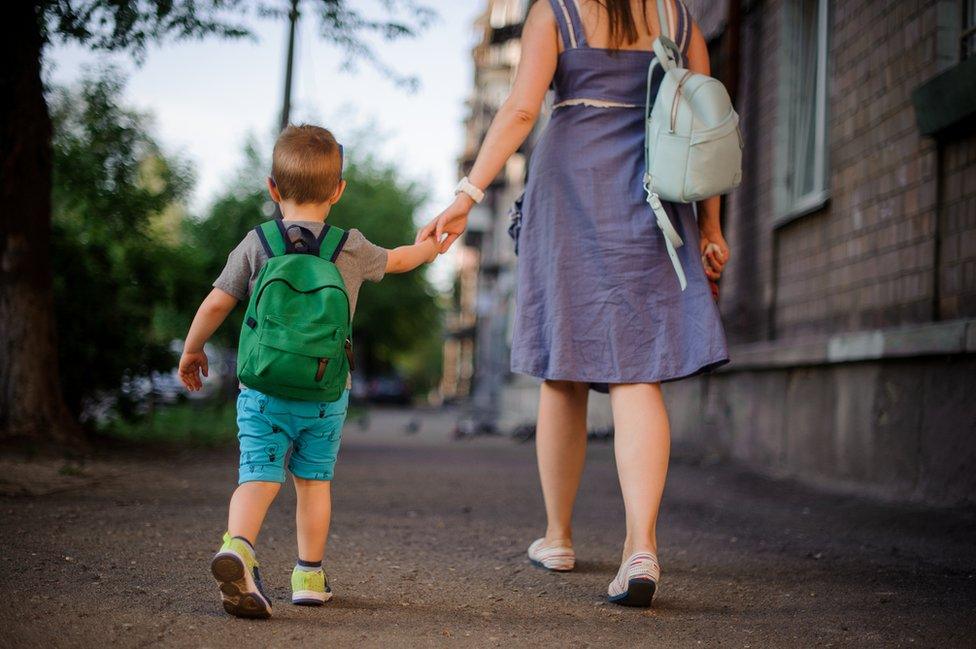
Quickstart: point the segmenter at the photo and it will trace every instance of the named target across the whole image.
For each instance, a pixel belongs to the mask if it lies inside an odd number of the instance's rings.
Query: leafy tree
[[[52,126],[41,80],[42,59],[46,44],[52,40],[79,42],[95,49],[133,52],[138,58],[150,42],[171,38],[187,38],[214,35],[233,38],[250,35],[245,21],[251,12],[272,13],[277,5],[270,2],[245,2],[241,0],[136,0],[127,3],[114,0],[19,0],[5,5],[4,21],[0,22],[0,54],[4,63],[0,71],[0,203],[3,207],[0,223],[0,440],[80,446],[83,439],[60,390],[57,336],[55,331],[51,253]],[[383,0],[381,6],[390,20],[370,20],[344,0],[306,0],[317,15],[324,34],[343,46],[353,56],[372,58],[364,34],[377,33],[389,39],[410,35],[427,24],[431,14],[410,0]]]
[[[117,388],[127,373],[142,375],[151,370],[172,367],[165,340],[155,336],[152,327],[155,308],[170,299],[178,272],[186,273],[187,268],[177,265],[177,247],[161,239],[154,226],[187,195],[192,178],[185,164],[164,155],[147,130],[147,117],[121,107],[122,79],[112,72],[100,77],[83,81],[77,90],[54,89],[52,102],[54,170],[52,255],[56,321],[59,333],[60,378],[67,406],[77,417],[86,398],[102,390]]]
[[[211,284],[224,267],[228,254],[250,230],[264,219],[271,205],[264,183],[270,165],[265,163],[258,144],[252,139],[245,145],[244,163],[230,187],[213,202],[205,218],[198,220],[185,220],[183,226],[184,254],[192,256],[198,269],[193,283],[178,302],[174,302],[176,321],[170,331],[173,338],[182,338],[201,299],[211,288]],[[232,348],[236,347],[244,311],[242,307],[233,311],[214,336],[213,342]]]

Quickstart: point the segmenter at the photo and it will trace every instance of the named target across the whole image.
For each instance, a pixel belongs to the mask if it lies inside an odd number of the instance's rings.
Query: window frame
[[[828,89],[830,33],[830,0],[787,0],[783,3],[782,38],[778,104],[777,136],[775,175],[775,209],[774,227],[780,227],[824,207],[830,199],[829,154],[829,100]],[[817,1],[817,65],[814,166],[814,188],[800,196],[794,196],[788,184],[788,172],[796,157],[792,147],[797,138],[790,130],[797,107],[793,82],[797,78],[796,33],[798,29],[798,2]]]
[[[976,0],[960,0],[960,28],[958,46],[958,60],[963,61],[976,56]]]

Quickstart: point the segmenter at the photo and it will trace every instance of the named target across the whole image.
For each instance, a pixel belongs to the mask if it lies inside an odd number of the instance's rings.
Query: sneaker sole
[[[332,598],[333,594],[332,592],[321,593],[313,591],[299,591],[292,594],[292,604],[302,606],[321,606]]]
[[[236,553],[224,552],[216,554],[211,564],[211,571],[220,588],[223,598],[223,606],[226,612],[237,617],[248,618],[269,618],[271,614],[271,605],[259,592],[256,585],[247,570],[242,559]]]
[[[656,587],[656,583],[648,579],[631,579],[628,583],[627,591],[619,595],[613,596],[608,596],[608,600],[612,603],[624,606],[647,608],[651,606]]]

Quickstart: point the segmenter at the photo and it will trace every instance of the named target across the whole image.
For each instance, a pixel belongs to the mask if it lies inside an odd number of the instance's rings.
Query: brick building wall
[[[807,0],[741,0],[738,83],[733,90],[744,139],[743,184],[725,199],[724,223],[733,258],[721,283],[721,308],[733,363],[717,373],[664,386],[676,447],[719,458],[729,458],[770,473],[887,498],[944,503],[976,501],[976,319],[976,118],[934,138],[921,134],[913,91],[959,63],[960,0],[831,0],[828,5],[826,178],[829,196],[823,204],[791,219],[783,210],[784,145],[786,53],[792,50],[787,22]],[[701,18],[716,72],[721,76],[731,52],[729,25],[716,16],[718,2],[686,1]]]
[[[783,1],[755,2],[742,16],[741,82],[737,95],[745,142],[744,185],[727,200],[726,224],[735,260],[725,279],[722,309],[732,342],[786,339],[912,324],[973,314],[974,266],[973,223],[976,219],[975,139],[970,132],[943,146],[918,132],[911,91],[941,71],[936,59],[939,1],[878,0],[831,3],[828,66],[829,202],[822,208],[777,228],[774,193],[778,107],[779,43],[782,33]]]
[[[779,230],[775,316],[777,334],[788,337],[804,333],[822,333],[884,327],[932,320],[935,285],[936,144],[918,134],[911,97],[912,89],[938,71],[925,53],[935,53],[935,3],[920,7],[918,2],[835,2],[832,18],[830,113],[830,202],[827,207]]]
[[[778,28],[779,1],[766,2],[764,10],[749,11],[743,17],[740,85],[736,92],[744,143],[743,160],[743,185],[725,200],[724,228],[734,257],[721,283],[722,296],[721,307],[728,337],[731,343],[765,340],[772,336],[770,314],[774,283],[772,271],[774,244],[772,224],[774,210],[773,197],[774,141],[779,67],[771,53],[779,50],[780,32]]]

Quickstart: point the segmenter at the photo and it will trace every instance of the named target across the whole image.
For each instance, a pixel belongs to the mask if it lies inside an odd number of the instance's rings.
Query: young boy
[[[321,605],[333,595],[322,567],[331,514],[331,482],[348,401],[348,375],[345,364],[332,364],[346,374],[332,379],[346,384],[337,401],[277,398],[242,384],[237,404],[240,450],[239,484],[230,501],[227,534],[210,567],[221,588],[225,611],[240,617],[269,617],[272,604],[262,588],[254,547],[267,510],[285,479],[285,455],[292,449],[288,465],[296,487],[298,560],[292,575],[293,604]],[[278,224],[282,237],[270,247],[268,229],[253,229],[229,255],[227,264],[198,310],[189,329],[179,367],[181,380],[191,392],[202,388],[200,375],[209,373],[203,346],[239,301],[247,299],[269,257],[291,241],[289,252],[306,252],[304,246],[330,241],[336,252],[330,256],[341,276],[348,299],[348,313],[351,318],[362,281],[379,281],[386,273],[404,273],[434,259],[438,252],[434,238],[388,251],[369,242],[359,230],[351,229],[342,240],[339,229],[324,233],[330,210],[340,199],[347,184],[342,178],[342,149],[330,132],[314,125],[288,126],[276,141],[268,187],[272,199],[278,204],[284,219]],[[302,315],[292,314],[299,327],[306,325],[304,336],[320,336]],[[278,329],[274,343],[285,350],[291,348]],[[315,379],[320,380],[330,359],[322,358]],[[310,368],[314,372],[316,359],[312,358]],[[314,265],[320,261],[302,259]]]

